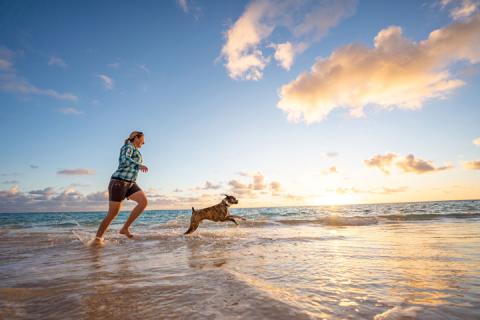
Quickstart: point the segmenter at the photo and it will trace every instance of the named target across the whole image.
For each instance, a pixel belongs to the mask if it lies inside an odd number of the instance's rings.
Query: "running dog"
[[[219,204],[209,207],[198,210],[195,210],[192,206],[192,213],[190,225],[189,229],[184,234],[189,234],[195,231],[198,227],[202,220],[206,220],[205,219],[217,222],[231,221],[238,225],[235,219],[240,219],[244,221],[247,219],[239,216],[230,215],[228,209],[230,205],[234,204],[238,204],[238,200],[233,196],[227,195],[225,193],[225,197]]]

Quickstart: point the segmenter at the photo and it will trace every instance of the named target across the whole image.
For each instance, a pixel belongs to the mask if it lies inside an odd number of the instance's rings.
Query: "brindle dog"
[[[220,222],[231,221],[238,225],[235,219],[240,219],[245,221],[246,219],[242,217],[229,214],[228,207],[233,204],[238,204],[238,200],[233,196],[225,195],[225,197],[219,204],[199,210],[195,210],[192,206],[192,213],[190,225],[189,229],[184,234],[189,234],[195,231],[198,227],[202,220],[206,219],[211,221]]]

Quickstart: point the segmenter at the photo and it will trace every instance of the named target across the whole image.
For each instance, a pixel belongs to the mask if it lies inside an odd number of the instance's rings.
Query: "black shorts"
[[[109,201],[120,202],[127,198],[136,192],[142,190],[135,182],[131,182],[124,180],[117,179],[111,178],[108,188],[109,197]]]

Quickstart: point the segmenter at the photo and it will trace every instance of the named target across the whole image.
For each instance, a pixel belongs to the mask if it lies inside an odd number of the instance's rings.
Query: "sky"
[[[107,183],[118,165],[119,151],[131,131],[137,130],[145,133],[145,145],[140,149],[149,173],[140,173],[137,182],[149,199],[148,209],[184,209],[217,204],[225,193],[237,196],[240,207],[303,206],[469,199],[480,199],[480,0],[385,1],[277,0],[221,1],[182,0],[160,1],[49,1],[0,1],[0,103],[3,150],[0,159],[0,212],[71,211],[107,210],[108,202]],[[133,205],[132,201],[125,201],[125,209]]]

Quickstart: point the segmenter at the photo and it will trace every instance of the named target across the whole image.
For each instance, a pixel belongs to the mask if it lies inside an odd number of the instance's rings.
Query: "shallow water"
[[[136,240],[126,239],[117,233],[128,214],[124,212],[115,220],[106,236],[107,240],[104,247],[87,246],[105,213],[46,213],[0,214],[0,318],[15,318],[146,319],[211,318],[228,319],[480,319],[480,201],[453,201],[445,202],[294,208],[236,209],[230,210],[249,219],[237,227],[231,223],[203,223],[192,236],[184,236],[189,217],[189,211],[146,211],[134,225],[132,230],[139,235]]]

